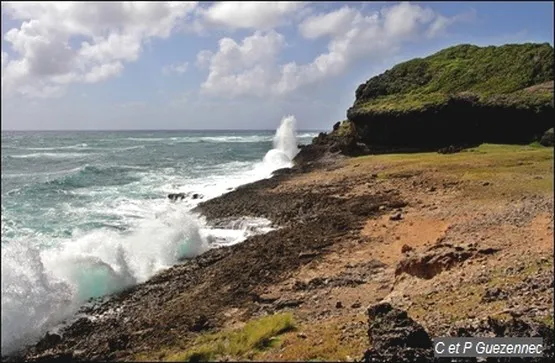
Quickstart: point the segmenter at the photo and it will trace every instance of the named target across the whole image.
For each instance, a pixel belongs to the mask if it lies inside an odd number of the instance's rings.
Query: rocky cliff
[[[418,58],[400,64],[360,85],[356,91],[356,99],[353,105],[347,112],[347,120],[340,125],[336,125],[330,134],[322,135],[314,141],[315,145],[330,145],[348,155],[372,152],[435,150],[452,145],[475,145],[487,142],[491,143],[524,144],[540,140],[545,131],[553,126],[553,47],[549,44],[528,44],[481,47],[470,45],[459,45],[445,49],[425,58]]]

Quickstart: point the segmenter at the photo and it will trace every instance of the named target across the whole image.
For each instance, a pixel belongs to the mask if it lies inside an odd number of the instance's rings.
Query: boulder
[[[170,193],[169,195],[168,193],[168,197],[171,201],[175,201],[185,199],[186,195],[185,193]]]
[[[423,327],[408,316],[406,311],[395,308],[388,303],[382,303],[371,306],[368,310],[368,318],[369,328],[368,333],[371,347],[365,352],[363,362],[410,362],[421,361],[425,362],[433,360],[432,340]]]
[[[550,128],[544,133],[540,140],[540,144],[547,147],[553,147],[554,145],[554,128]]]

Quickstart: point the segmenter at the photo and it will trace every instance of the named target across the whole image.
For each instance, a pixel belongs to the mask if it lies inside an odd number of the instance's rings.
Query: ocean
[[[192,208],[202,201],[218,196],[240,185],[269,177],[274,170],[292,166],[291,161],[298,151],[297,144],[308,144],[317,132],[296,132],[294,116],[284,117],[277,131],[96,131],[2,132],[2,233],[1,237],[2,267],[2,355],[10,353],[28,343],[32,343],[48,330],[74,315],[82,304],[91,298],[103,296],[145,281],[156,273],[177,263],[180,259],[195,256],[211,248],[242,242],[250,235],[270,231],[271,221],[245,218],[220,229],[210,228],[202,217],[191,212]],[[187,198],[173,203],[166,197],[170,193],[185,193]]]

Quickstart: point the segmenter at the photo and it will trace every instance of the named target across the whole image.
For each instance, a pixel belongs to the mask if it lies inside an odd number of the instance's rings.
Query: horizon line
[[[222,132],[239,131],[276,131],[276,129],[6,129],[8,130],[2,129],[1,132],[132,132],[139,131],[143,132],[148,131],[218,131]],[[299,129],[298,132],[301,131],[321,132],[325,130],[319,129]]]

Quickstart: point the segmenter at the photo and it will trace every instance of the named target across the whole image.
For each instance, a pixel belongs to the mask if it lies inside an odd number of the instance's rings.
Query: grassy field
[[[526,145],[528,146],[484,144],[476,148],[453,154],[425,153],[372,155],[349,159],[351,164],[365,162],[384,165],[384,171],[377,175],[381,178],[387,178],[402,172],[432,172],[438,177],[443,177],[461,181],[490,182],[494,188],[485,189],[477,186],[471,195],[476,198],[503,198],[524,193],[553,193],[553,149],[536,144]],[[469,184],[466,188],[474,188],[473,184]]]

